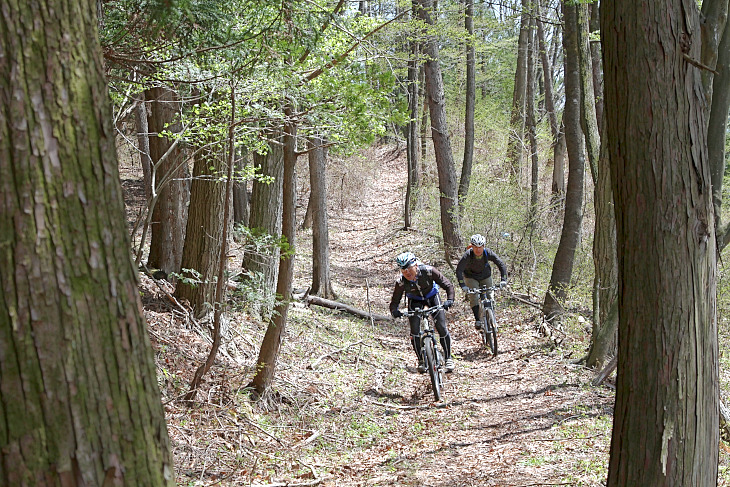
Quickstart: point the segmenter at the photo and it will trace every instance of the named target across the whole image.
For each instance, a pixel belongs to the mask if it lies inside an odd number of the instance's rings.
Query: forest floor
[[[203,486],[472,486],[605,486],[613,413],[614,391],[612,377],[596,388],[590,385],[596,372],[574,364],[587,348],[589,338],[585,329],[566,333],[559,345],[539,332],[542,317],[537,309],[503,295],[498,295],[499,353],[495,358],[483,348],[473,327],[472,315],[457,286],[457,305],[447,314],[457,369],[448,375],[444,402],[434,403],[427,374],[417,374],[406,321],[372,322],[325,308],[292,303],[271,393],[263,400],[253,401],[245,389],[252,377],[265,325],[256,319],[240,296],[230,295],[223,346],[192,407],[181,401],[195,370],[205,359],[210,347],[207,324],[190,319],[183,307],[170,299],[171,284],[141,276],[141,291],[156,359],[178,485]],[[332,280],[339,300],[352,306],[386,315],[396,271],[392,257],[408,249],[453,277],[434,236],[438,223],[421,224],[414,230],[402,231],[403,198],[405,183],[405,155],[385,146],[371,149],[359,168],[334,166],[330,175],[329,214]],[[311,279],[311,231],[298,232],[294,288],[307,289]],[[136,215],[141,183],[133,171],[121,171],[130,219]],[[232,267],[239,265],[240,249],[231,248]],[[304,186],[301,213],[307,206]]]

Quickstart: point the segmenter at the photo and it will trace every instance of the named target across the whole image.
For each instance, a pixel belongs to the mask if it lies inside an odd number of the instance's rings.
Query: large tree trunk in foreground
[[[439,59],[439,49],[436,40],[433,36],[429,36],[424,44],[424,53],[427,60],[425,64],[425,83],[431,122],[431,130],[438,173],[441,215],[441,224],[447,261],[457,256],[461,249],[461,240],[458,227],[458,192],[454,161],[449,138],[446,119],[445,94]],[[434,25],[434,21],[432,17],[433,4],[432,0],[413,0],[420,6],[417,10],[419,18],[427,24]]]
[[[601,16],[605,70],[605,108],[612,180],[616,204],[619,283],[619,338],[616,401],[607,486],[633,485],[714,487],[717,483],[719,429],[718,352],[716,312],[716,254],[710,171],[706,149],[706,127],[703,111],[703,93],[700,69],[686,61],[700,59],[699,17],[695,1],[646,1],[640,9],[633,0],[617,0],[603,4]]]
[[[31,3],[5,1],[0,21],[3,43],[0,65],[0,233],[2,240],[0,259],[0,410],[0,486],[173,486],[174,472],[153,357],[140,302],[136,270],[132,263],[116,157],[111,105],[106,90],[93,3],[47,0]]]

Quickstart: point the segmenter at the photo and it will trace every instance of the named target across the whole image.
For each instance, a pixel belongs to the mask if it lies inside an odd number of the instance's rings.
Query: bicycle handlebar
[[[434,314],[441,310],[446,310],[442,303],[437,306],[426,308],[416,308],[412,310],[405,311],[402,315],[407,317],[416,316],[425,316],[430,314]]]
[[[494,286],[485,286],[478,288],[470,288],[465,292],[468,294],[475,294],[486,293],[492,291],[501,289],[501,286],[497,285],[497,286],[492,285]]]

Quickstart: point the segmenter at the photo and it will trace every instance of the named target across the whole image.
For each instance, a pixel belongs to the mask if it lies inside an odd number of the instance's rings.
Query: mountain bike
[[[475,289],[470,289],[466,294],[477,294],[479,297],[479,320],[481,324],[480,332],[483,344],[489,350],[491,350],[493,356],[496,356],[498,352],[497,337],[497,325],[494,313],[494,305],[493,301],[490,297],[495,289],[499,289],[499,286],[485,286]]]
[[[444,309],[443,304],[438,306],[427,308],[417,308],[403,313],[404,316],[419,316],[421,329],[421,356],[422,356],[431,380],[434,397],[437,402],[442,400],[445,377],[445,361],[443,353],[438,346],[434,326],[435,314],[439,311]]]

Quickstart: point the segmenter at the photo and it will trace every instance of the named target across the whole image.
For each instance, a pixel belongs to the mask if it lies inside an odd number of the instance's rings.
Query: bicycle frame
[[[484,286],[476,289],[470,289],[466,294],[478,294],[479,298],[479,320],[482,324],[480,332],[482,336],[483,343],[487,349],[491,350],[493,356],[497,356],[497,334],[496,319],[494,315],[494,305],[493,300],[489,296],[495,290],[500,288],[497,286]]]
[[[442,391],[445,380],[445,363],[443,355],[437,344],[433,322],[435,314],[444,309],[443,304],[438,306],[427,308],[417,308],[406,312],[403,316],[419,316],[421,319],[420,323],[421,333],[421,355],[427,368],[432,384],[432,388],[436,402],[442,400]]]

